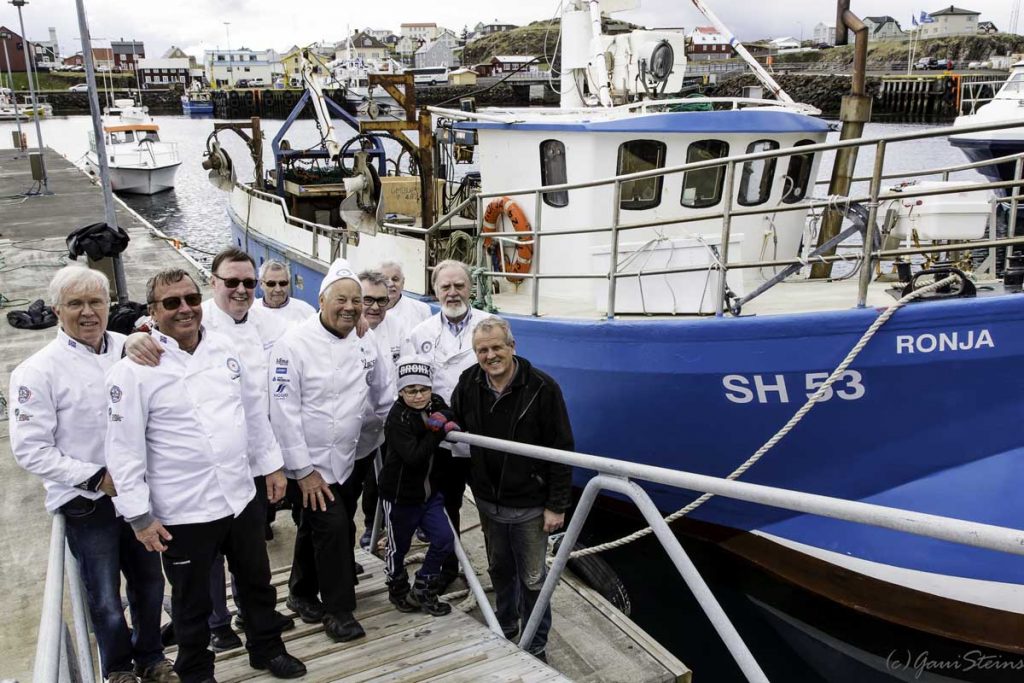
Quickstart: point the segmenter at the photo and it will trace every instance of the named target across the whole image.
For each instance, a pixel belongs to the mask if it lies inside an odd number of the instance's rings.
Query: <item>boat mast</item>
[[[712,11],[702,0],[691,0],[694,5],[715,27],[728,41],[731,46],[750,67],[760,82],[779,100],[792,105],[794,101],[774,79],[756,60],[728,28]]]

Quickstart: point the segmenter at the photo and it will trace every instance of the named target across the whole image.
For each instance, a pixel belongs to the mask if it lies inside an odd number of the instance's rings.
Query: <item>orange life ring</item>
[[[500,197],[491,201],[485,210],[482,227],[482,233],[491,233],[498,232],[498,225],[502,216],[506,216],[516,232],[529,232],[531,228],[529,221],[522,209],[515,201],[508,197]],[[504,272],[521,274],[530,272],[534,252],[532,235],[524,234],[518,237],[518,241],[511,256],[503,251]],[[489,251],[495,248],[495,241],[490,238],[485,238],[484,247]],[[520,284],[524,278],[506,277],[509,281],[515,284]]]

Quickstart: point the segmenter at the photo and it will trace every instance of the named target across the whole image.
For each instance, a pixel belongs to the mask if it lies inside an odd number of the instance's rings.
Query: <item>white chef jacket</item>
[[[431,317],[433,313],[429,305],[424,302],[403,294],[393,308],[388,310],[385,319],[390,321],[397,331],[398,338],[402,340],[421,322]]]
[[[282,451],[286,470],[296,474],[312,467],[330,484],[344,482],[352,472],[363,416],[364,404],[368,401],[381,421],[386,417],[394,399],[388,384],[388,375],[383,369],[376,344],[368,334],[360,339],[353,329],[343,340],[324,328],[318,316],[314,316],[288,331],[274,346],[274,360],[269,377],[271,398],[270,415],[272,425]]]
[[[259,315],[262,320],[262,329],[265,333],[264,342],[271,347],[284,333],[294,325],[303,321],[316,313],[316,309],[301,299],[290,296],[283,307],[275,308],[267,307],[263,298],[257,298],[252,308],[260,311]]]
[[[397,363],[401,354],[401,348],[403,340],[411,329],[401,329],[401,322],[391,318],[389,311],[385,316],[383,321],[373,330],[381,342],[381,347],[387,350],[386,358],[390,360],[393,367],[397,368]]]
[[[462,372],[477,362],[472,347],[472,333],[478,323],[490,314],[470,307],[467,321],[458,336],[453,335],[441,313],[436,314],[416,326],[402,344],[402,356],[416,354],[432,358],[433,370],[432,392],[440,396],[449,404],[455,387]]]
[[[148,513],[164,524],[202,523],[240,514],[256,493],[252,473],[277,471],[283,466],[279,453],[270,448],[272,436],[262,394],[252,390],[256,383],[242,381],[249,369],[240,361],[232,339],[204,328],[199,346],[190,354],[180,349],[175,340],[155,330],[150,334],[165,350],[157,367],[142,366],[126,358],[115,364],[107,374],[108,422],[106,440],[107,466],[119,493],[113,500],[119,512],[129,520]]]
[[[355,455],[357,460],[369,455],[384,442],[384,418],[390,410],[390,406],[397,399],[396,378],[397,373],[394,364],[391,360],[391,348],[387,337],[382,334],[377,334],[384,326],[386,319],[374,330],[368,330],[363,340],[369,338],[376,344],[379,358],[378,369],[387,375],[387,395],[389,399],[389,409],[382,416],[378,414],[376,407],[368,397],[364,403],[361,429]]]
[[[269,412],[269,400],[266,381],[268,361],[268,354],[273,344],[267,340],[272,331],[264,308],[251,307],[244,322],[237,322],[228,314],[219,308],[213,298],[203,302],[203,325],[206,330],[221,334],[231,340],[239,360],[248,371],[242,380],[250,384],[249,390],[257,392],[263,397],[264,412]],[[279,449],[278,445],[271,435],[271,449]],[[266,475],[271,472],[254,470],[253,475]]]
[[[42,478],[46,489],[45,508],[51,512],[78,495],[95,500],[106,494],[74,488],[88,480],[105,465],[103,445],[106,428],[106,395],[104,389],[104,373],[121,358],[125,336],[107,331],[105,347],[98,355],[87,345],[74,340],[59,329],[56,338],[16,367],[10,378],[9,420],[11,449],[19,465],[29,472]]]

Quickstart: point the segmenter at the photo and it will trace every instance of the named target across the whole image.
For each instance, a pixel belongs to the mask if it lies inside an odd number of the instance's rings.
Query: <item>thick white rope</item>
[[[887,308],[872,324],[828,378],[782,428],[766,442],[748,459],[725,478],[733,481],[739,478],[790,432],[822,398],[830,391],[830,387],[840,378],[877,332],[899,309],[919,297],[959,280],[959,276],[952,275],[907,294]],[[572,552],[569,558],[576,558],[599,553],[605,550],[621,547],[652,533],[650,526],[616,540]],[[715,494],[705,493],[688,505],[665,517],[665,522],[670,524],[674,521],[688,514],[712,498]]]

